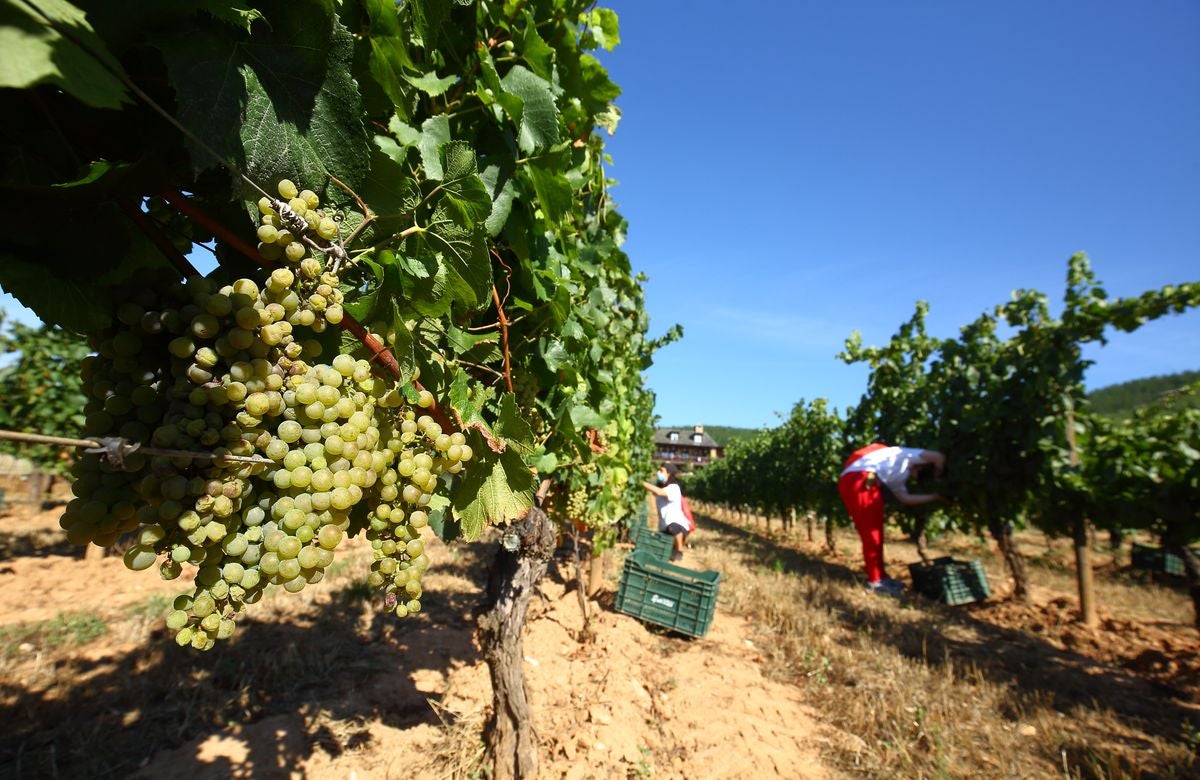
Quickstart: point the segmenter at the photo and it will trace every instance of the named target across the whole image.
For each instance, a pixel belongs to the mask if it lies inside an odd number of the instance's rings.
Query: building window
[[[669,440],[673,442],[678,441],[680,435],[675,431],[671,431],[668,435]]]
[[[693,442],[700,445],[703,441],[703,435],[699,433],[693,433],[692,438]]]

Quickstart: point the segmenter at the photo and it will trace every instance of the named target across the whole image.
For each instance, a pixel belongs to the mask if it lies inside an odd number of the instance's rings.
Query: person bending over
[[[689,524],[682,507],[683,497],[676,467],[671,463],[659,467],[656,475],[657,485],[645,481],[644,487],[658,498],[657,503],[659,515],[659,531],[674,537],[674,548],[670,557],[671,562],[682,560],[684,538],[688,531]]]
[[[935,494],[910,494],[906,483],[914,474],[925,468],[933,468],[935,477],[940,477],[944,470],[946,458],[942,453],[933,450],[872,444],[854,452],[846,462],[838,483],[838,490],[861,539],[868,588],[876,593],[898,597],[905,587],[902,583],[887,576],[884,567],[883,545],[884,533],[884,487],[902,504],[913,506],[940,500],[942,496]]]

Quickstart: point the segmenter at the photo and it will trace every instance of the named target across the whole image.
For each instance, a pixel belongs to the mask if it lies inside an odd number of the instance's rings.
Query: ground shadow
[[[1168,686],[1147,681],[1116,666],[1073,651],[1059,649],[1040,638],[1016,629],[998,626],[976,616],[971,609],[954,608],[919,599],[907,600],[903,619],[839,596],[837,591],[822,592],[820,608],[827,609],[852,631],[868,636],[905,657],[932,666],[948,666],[968,685],[967,675],[976,672],[992,682],[1008,685],[1013,694],[1007,715],[1016,721],[1027,707],[1048,705],[1068,715],[1075,707],[1109,712],[1128,726],[1171,741],[1178,740],[1186,723],[1200,726],[1200,712],[1186,700],[1186,694]],[[858,573],[843,565],[784,546],[765,536],[706,516],[705,524],[733,537],[736,543],[768,564],[778,561],[791,573],[840,581],[857,581]],[[946,631],[947,626],[968,629],[964,631]]]
[[[367,728],[333,731],[325,724],[376,719],[396,728],[441,721],[429,703],[430,694],[417,689],[410,674],[415,670],[442,672],[478,661],[469,607],[479,594],[426,592],[421,613],[400,621],[382,610],[363,583],[352,584],[335,593],[331,604],[317,612],[281,622],[241,621],[236,636],[205,654],[176,646],[164,628],[155,629],[145,641],[104,655],[77,653],[59,663],[52,685],[26,689],[8,684],[0,687],[0,778],[124,777],[134,773],[160,751],[174,750],[206,736],[226,734],[231,724],[238,724],[248,753],[235,767],[226,758],[204,759],[183,749],[172,760],[172,777],[294,777],[295,767],[318,747],[333,755],[372,739]],[[476,581],[487,572],[481,552],[469,552],[441,568]]]

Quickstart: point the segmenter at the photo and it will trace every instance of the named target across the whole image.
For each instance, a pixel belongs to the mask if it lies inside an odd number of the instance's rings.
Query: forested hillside
[[[1163,395],[1200,381],[1200,371],[1189,371],[1166,375],[1149,377],[1108,386],[1096,390],[1088,394],[1092,411],[1105,416],[1116,418],[1128,417],[1134,410],[1151,402]],[[1190,404],[1199,403],[1193,395]]]

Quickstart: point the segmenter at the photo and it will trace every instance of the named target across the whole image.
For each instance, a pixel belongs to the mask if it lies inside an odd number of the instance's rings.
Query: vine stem
[[[509,345],[508,322],[496,287],[492,284],[492,292],[493,300],[497,308],[499,325],[501,333],[503,349],[504,369],[503,375],[508,393],[514,393],[511,369],[511,359]]]
[[[343,317],[341,325],[359,340],[372,354],[372,361],[377,361],[393,376],[399,380],[401,373],[399,363],[389,349],[352,316],[346,312]],[[454,424],[441,406],[433,399],[432,405],[424,410],[446,430],[458,430],[460,426]],[[425,388],[414,378],[411,383],[418,392],[424,392]]]
[[[183,214],[220,239],[260,267],[270,270],[273,266],[265,261],[253,246],[198,207],[188,198],[179,191],[163,191],[160,196]]]
[[[177,248],[148,215],[137,208],[123,203],[120,207],[142,232],[159,250],[179,273],[186,279],[199,273],[183,253]]]

